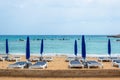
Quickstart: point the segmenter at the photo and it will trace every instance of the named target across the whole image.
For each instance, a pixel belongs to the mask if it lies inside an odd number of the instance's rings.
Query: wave
[[[76,56],[74,54],[68,53],[43,53],[42,56]],[[88,53],[87,52],[86,57],[102,57],[100,56],[105,57],[107,56],[108,57],[110,56],[106,53],[101,54],[97,54],[93,53],[93,54]],[[10,55],[26,55],[26,53],[10,53]],[[39,53],[32,53],[29,55],[34,56],[41,56],[41,54]],[[120,54],[118,53],[113,53],[110,55],[114,57],[117,56],[118,57],[119,56],[120,58]],[[0,53],[0,55],[7,55],[4,53]],[[77,56],[81,56],[81,52],[80,54],[79,52]]]

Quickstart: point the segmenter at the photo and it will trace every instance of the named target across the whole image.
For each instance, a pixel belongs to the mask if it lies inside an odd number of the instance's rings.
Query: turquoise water
[[[30,37],[30,42],[31,54],[39,55],[40,49],[41,38],[42,39],[44,39],[44,52],[45,54],[54,55],[63,55],[61,54],[72,55],[74,52],[74,40],[77,40],[78,46],[78,55],[81,55],[81,35],[29,35]],[[5,39],[7,38],[9,42],[9,53],[12,54],[25,54],[26,39],[27,35],[1,35],[0,38],[0,54],[5,54]],[[107,55],[107,45],[108,37],[104,35],[85,35],[87,55],[93,55],[91,56],[98,55]],[[120,55],[120,42],[115,40],[120,39],[118,38],[110,38],[111,40],[112,51],[112,55]]]

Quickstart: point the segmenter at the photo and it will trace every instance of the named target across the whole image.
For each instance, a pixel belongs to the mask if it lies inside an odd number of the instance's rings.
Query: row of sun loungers
[[[40,68],[45,69],[43,68],[47,68],[47,62],[43,61],[39,61],[34,64],[30,63],[32,62],[27,62],[23,61],[25,62],[21,61],[22,62],[17,62],[13,64],[11,64],[7,67],[11,69],[12,68],[19,68],[23,69],[24,68],[35,69],[39,68],[38,69]]]
[[[46,66],[48,66],[46,61],[39,61],[34,64],[31,64],[31,62],[17,62],[13,64],[11,64],[7,67],[10,68],[19,68],[24,69],[22,68],[36,69],[41,69],[39,68],[44,69],[48,67]],[[71,68],[80,68],[78,67],[84,68],[85,66],[86,65],[82,65],[84,64],[78,60],[73,60],[69,62],[68,66]],[[95,67],[103,68],[103,64],[100,63],[96,61],[87,61],[86,64],[88,68]],[[120,69],[120,60],[115,60],[112,62],[112,66],[116,66],[117,65]]]
[[[94,61],[90,60],[87,60],[84,62],[81,57],[67,57],[65,61],[69,62],[68,67],[72,68],[76,67],[75,68],[79,67],[80,68],[87,68],[85,67],[89,68],[94,67],[103,68],[103,64],[102,63],[100,63],[104,61],[111,61],[113,67],[114,66],[118,66],[120,69],[120,61],[119,57],[99,57],[98,59],[98,61]],[[40,58],[36,58],[30,59],[30,62],[22,62],[24,61],[20,62],[17,62],[13,64],[11,64],[7,67],[10,68],[23,68],[21,69],[26,68],[34,69],[39,68],[43,68],[41,69],[47,68],[48,64],[47,66],[47,62],[51,61],[54,59],[51,57],[43,57],[41,62],[40,60],[39,62]],[[31,61],[33,61],[35,60],[38,61],[34,64],[31,64]],[[20,59],[20,57],[15,57],[18,59]],[[5,57],[1,58],[0,59],[5,59]],[[9,61],[9,58],[6,59]],[[99,61],[102,61],[100,62],[97,62]]]
[[[24,61],[13,63],[15,64],[11,64],[7,67],[10,68],[19,68],[23,69],[23,68],[36,69],[43,69],[47,68],[48,64],[47,66],[47,62],[49,62],[53,60],[53,58],[51,57],[43,57],[39,58],[41,57],[37,57],[35,58],[31,58],[29,62],[24,62],[26,61],[22,62]],[[32,62],[37,62],[34,64],[30,63]],[[40,59],[41,59],[41,60],[40,61]]]
[[[8,57],[6,56],[2,56],[1,58],[0,56],[0,61],[6,61],[4,60],[9,61],[16,61],[16,62],[21,60],[21,57],[17,56]],[[46,61],[49,62],[53,60],[53,58],[51,57],[44,57],[43,56],[42,61]],[[35,57],[37,58],[31,58],[30,60],[31,62],[35,62],[40,60],[40,57]]]
[[[81,57],[68,57],[64,60],[67,62],[69,62],[68,67],[72,67],[70,68],[76,67],[74,68],[78,67],[85,68],[83,67],[88,67],[88,68],[92,67],[96,67],[103,68],[103,64],[101,63],[99,63],[101,62],[105,62],[103,61],[108,62],[108,61],[112,62],[112,66],[118,66],[120,69],[120,58],[118,57],[99,57],[98,56],[98,61],[91,61],[87,60],[86,61],[87,62],[83,63],[84,61]],[[100,61],[100,62],[97,62],[99,61]]]
[[[42,59],[40,60],[45,61],[50,62],[54,59],[51,57],[42,57]],[[40,57],[36,57],[38,58],[31,58],[30,61],[33,62],[39,61],[40,59]]]
[[[117,60],[115,59],[120,59],[119,57],[98,57],[98,61],[104,62],[104,61],[108,62],[107,61]]]
[[[100,63],[96,61],[89,61],[85,62],[85,63],[78,60],[71,60],[69,63],[68,67],[72,68],[76,68],[79,67],[77,68],[82,67],[80,68],[88,67],[88,68],[92,67],[96,67],[103,68],[103,64]]]
[[[108,61],[112,62],[112,66],[118,66],[120,69],[120,57],[100,57],[99,56],[98,61],[105,62],[103,61],[107,62]]]
[[[16,62],[21,60],[21,57],[17,56],[10,57],[6,56],[2,56],[1,58],[0,56],[0,61],[6,61],[4,60],[9,61],[16,61]]]

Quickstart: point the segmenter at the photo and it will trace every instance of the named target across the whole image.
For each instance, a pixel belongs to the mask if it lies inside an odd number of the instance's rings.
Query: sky
[[[0,0],[0,35],[28,35],[26,34],[33,35],[82,35],[103,35],[120,34],[120,0]]]

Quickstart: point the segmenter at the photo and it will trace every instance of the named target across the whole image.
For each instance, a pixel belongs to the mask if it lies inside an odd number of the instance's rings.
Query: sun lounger
[[[98,67],[103,68],[103,64],[100,63],[96,61],[87,61],[87,64],[88,68],[93,67]]]
[[[98,61],[104,62],[105,61],[111,61],[111,59],[107,57],[98,57]]]
[[[26,68],[31,65],[33,65],[29,62],[17,62],[13,64],[11,64],[7,67],[10,68],[22,68],[20,69]]]
[[[15,62],[20,61],[21,58],[18,56],[11,56],[13,57],[9,57],[5,60],[10,61],[17,61]]]
[[[20,61],[21,58],[18,56],[14,56],[10,57],[6,56],[2,56],[1,58],[0,56],[0,61],[6,61],[4,60],[9,61],[17,61],[15,62]]]
[[[21,60],[21,57],[19,56],[14,56],[13,58],[17,59],[16,60],[16,62]]]
[[[4,61],[6,59],[1,57],[0,56],[0,61]]]
[[[72,68],[76,68],[79,67],[84,68],[83,64],[78,60],[72,60],[71,62],[70,60],[68,67]]]
[[[0,59],[0,61],[4,61],[8,59],[8,56],[1,56]]]
[[[1,59],[2,57],[3,61],[7,60],[8,56],[2,56]]]
[[[112,61],[112,66],[118,66],[120,69],[120,59],[117,59]]]
[[[115,60],[119,60],[120,58],[118,57],[109,57],[107,58],[111,59],[111,61]]]
[[[40,62],[37,62],[29,67],[29,69],[42,69],[47,68],[48,64],[47,66],[47,62],[43,61],[38,61]]]
[[[16,59],[14,58],[7,58],[7,61],[16,61]]]
[[[106,61],[110,61],[118,59],[120,59],[119,57],[98,57],[98,61],[102,61],[100,62]]]
[[[67,62],[74,60],[77,60],[82,61],[82,58],[80,57],[68,57],[64,60]]]
[[[31,58],[30,60],[31,62],[44,61],[49,62],[53,60],[53,58],[51,57],[38,57],[36,58]]]
[[[51,57],[43,57],[43,61],[45,61],[49,62],[53,60],[53,58]]]
[[[40,60],[40,58],[36,57],[38,58],[31,58],[30,61],[32,62],[36,62]]]

